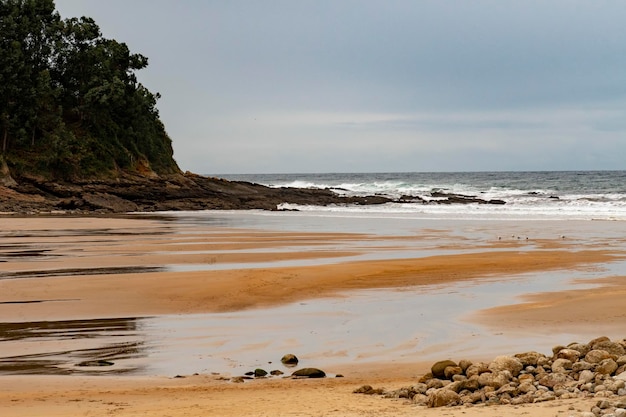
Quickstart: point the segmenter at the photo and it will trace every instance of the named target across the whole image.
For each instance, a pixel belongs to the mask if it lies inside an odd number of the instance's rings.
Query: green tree
[[[48,169],[53,176],[67,177],[97,175],[122,169],[134,169],[138,162],[147,161],[158,172],[167,173],[178,172],[170,140],[160,120],[156,106],[159,95],[152,93],[137,81],[136,72],[148,66],[148,58],[131,52],[125,43],[103,37],[96,22],[88,17],[61,19],[52,0],[0,0],[0,119],[2,152],[9,163],[23,171]]]

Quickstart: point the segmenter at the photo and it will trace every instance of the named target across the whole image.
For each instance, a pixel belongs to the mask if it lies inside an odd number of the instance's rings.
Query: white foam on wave
[[[626,205],[611,206],[592,204],[583,204],[523,205],[517,204],[497,205],[473,203],[469,204],[422,204],[388,203],[380,205],[340,205],[320,206],[285,204],[279,205],[279,209],[299,211],[324,215],[353,215],[378,217],[382,215],[386,217],[412,217],[426,219],[469,219],[492,220],[626,220]]]

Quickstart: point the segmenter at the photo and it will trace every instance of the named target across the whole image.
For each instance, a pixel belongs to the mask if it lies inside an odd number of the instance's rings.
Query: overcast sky
[[[142,83],[162,96],[157,105],[173,144],[180,169],[205,174],[264,173],[626,169],[626,1],[516,1],[264,0],[55,0],[62,18],[86,16],[94,18],[106,38],[116,39],[149,58],[149,67],[137,73]]]

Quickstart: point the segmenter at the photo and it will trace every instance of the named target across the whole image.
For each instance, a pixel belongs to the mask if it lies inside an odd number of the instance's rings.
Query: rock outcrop
[[[534,352],[525,352],[510,356],[499,356],[489,363],[472,363],[466,360],[459,361],[459,366],[450,360],[436,362],[431,369],[431,373],[424,375],[415,385],[391,391],[369,387],[354,392],[366,394],[380,393],[386,397],[411,399],[413,403],[427,407],[484,404],[508,404],[515,405],[571,398],[598,398],[598,402],[588,414],[593,417],[619,415],[626,404],[626,357],[624,353],[626,340],[612,341],[607,338],[597,338],[586,344],[574,343],[567,346],[556,346],[550,356]]]
[[[431,204],[466,204],[470,203],[499,204],[505,203],[452,194],[438,195],[436,200],[427,201],[417,197],[405,196],[395,199],[380,195],[364,196],[343,196],[330,189],[276,188],[245,182],[206,177],[190,173],[163,176],[130,174],[122,174],[114,179],[88,180],[78,180],[72,183],[52,182],[36,176],[24,176],[14,179],[5,175],[0,177],[0,212],[39,213],[60,211],[74,213],[106,213],[172,211],[186,211],[216,209],[236,210],[245,209],[277,210],[280,204],[316,205],[323,206],[334,204],[367,205],[384,204],[389,202]]]

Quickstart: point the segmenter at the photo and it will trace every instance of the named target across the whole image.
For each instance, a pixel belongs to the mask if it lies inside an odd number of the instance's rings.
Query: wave
[[[381,213],[401,215],[413,215],[451,217],[531,218],[598,219],[626,219],[626,172],[621,171],[593,172],[558,172],[428,173],[388,173],[378,174],[364,173],[342,174],[293,174],[249,176],[243,179],[273,187],[314,188],[327,189],[344,196],[380,195],[395,199],[411,197],[430,203],[391,203],[378,206],[361,206],[299,207],[284,205],[279,208],[332,213]],[[482,200],[502,200],[506,204],[499,206],[476,204],[435,204],[440,198],[438,193],[476,197]]]

